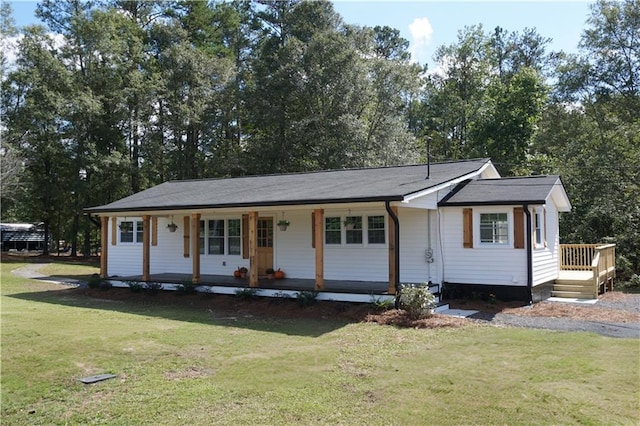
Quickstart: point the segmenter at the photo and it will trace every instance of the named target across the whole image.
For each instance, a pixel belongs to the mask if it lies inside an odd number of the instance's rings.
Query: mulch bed
[[[161,291],[156,294],[134,293],[128,289],[114,288],[107,290],[79,288],[75,292],[94,298],[120,301],[148,306],[153,305],[159,306],[172,305],[197,309],[209,310],[217,316],[292,318],[310,318],[351,322],[367,322],[400,327],[423,328],[461,327],[478,322],[471,319],[435,314],[427,318],[417,320],[411,319],[405,311],[395,309],[380,311],[373,305],[358,303],[318,301],[310,306],[299,306],[295,299],[259,297],[250,299],[227,295],[196,294],[192,295],[179,295],[174,292]],[[523,306],[522,302],[500,302],[493,303],[477,300],[454,300],[450,302],[451,308],[479,311],[490,314],[502,313],[523,316],[531,316],[561,318],[589,321],[600,321],[622,323],[640,322],[640,314],[616,309],[555,302],[542,302],[529,306]],[[621,300],[630,296],[617,291],[600,296],[610,301]]]

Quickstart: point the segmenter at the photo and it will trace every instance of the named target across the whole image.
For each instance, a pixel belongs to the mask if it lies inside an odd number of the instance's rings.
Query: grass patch
[[[2,264],[2,418],[5,424],[305,424],[638,424],[640,348],[637,339],[614,339],[591,334],[477,326],[454,329],[403,329],[366,323],[351,323],[330,319],[297,319],[218,315],[209,310],[184,307],[94,299],[56,285],[13,277],[9,271],[20,264]],[[77,378],[111,372],[118,378],[85,386]]]

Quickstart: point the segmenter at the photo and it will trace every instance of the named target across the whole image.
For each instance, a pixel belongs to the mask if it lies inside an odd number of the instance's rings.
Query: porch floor
[[[388,294],[388,282],[382,282],[360,281],[336,280],[324,280],[324,287],[323,292],[343,293],[384,295]],[[316,280],[308,279],[288,278],[277,280],[264,277],[259,277],[257,288],[274,290],[307,291],[314,290]],[[249,278],[236,278],[232,276],[220,275],[207,275],[203,274],[200,278],[200,285],[210,286],[233,287],[249,287]],[[192,274],[166,273],[151,274],[149,282],[154,282],[170,284],[179,284],[187,282],[191,282]],[[116,277],[109,277],[109,279],[121,281],[132,281],[143,282],[141,274],[136,276]]]

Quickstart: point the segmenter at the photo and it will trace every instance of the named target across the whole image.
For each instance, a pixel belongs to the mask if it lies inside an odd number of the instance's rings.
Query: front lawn
[[[217,296],[184,296],[184,306],[155,303],[152,296],[135,302],[97,299],[57,285],[14,277],[9,271],[22,264],[2,263],[2,424],[26,424],[355,424],[370,425],[411,424],[637,424],[640,420],[638,372],[640,367],[640,346],[637,339],[614,339],[586,333],[568,333],[472,325],[463,328],[406,329],[327,318],[262,318],[243,311],[235,314],[189,306],[189,299]],[[118,378],[90,385],[79,383],[78,378],[103,373],[115,373]],[[55,275],[64,274],[64,268],[53,267]]]

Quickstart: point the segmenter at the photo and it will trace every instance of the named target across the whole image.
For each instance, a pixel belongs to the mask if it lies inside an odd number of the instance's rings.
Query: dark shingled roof
[[[544,204],[555,185],[563,186],[560,177],[556,175],[538,176],[491,179],[481,179],[463,182],[439,202],[440,206],[499,205],[538,204]]]
[[[329,171],[318,172],[216,179],[169,181],[106,205],[84,209],[89,213],[164,210],[192,208],[219,208],[337,203],[383,201],[399,201],[408,195],[431,188],[478,171],[489,162],[488,158],[464,161],[435,163],[430,166],[431,177],[426,180],[427,170],[426,165],[420,165]]]

